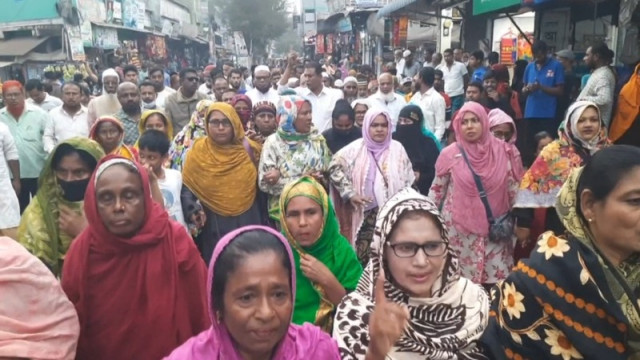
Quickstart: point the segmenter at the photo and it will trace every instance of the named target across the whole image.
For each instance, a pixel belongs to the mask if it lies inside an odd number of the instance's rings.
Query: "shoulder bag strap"
[[[385,175],[384,174],[382,170],[377,161],[373,155],[372,153],[371,156],[373,160],[376,165],[376,166],[382,177],[386,188],[389,189],[389,185]]]
[[[458,147],[462,155],[464,160],[473,176],[474,180],[480,196],[480,198],[485,208],[485,209],[489,224],[492,225],[496,222],[495,221],[488,199],[487,195],[485,191],[481,180],[479,176],[475,172],[472,167],[464,150],[459,144]]]
[[[245,149],[249,156],[251,161],[256,165],[257,163],[256,161],[254,152],[250,145],[250,144],[246,137],[244,137],[242,141]]]

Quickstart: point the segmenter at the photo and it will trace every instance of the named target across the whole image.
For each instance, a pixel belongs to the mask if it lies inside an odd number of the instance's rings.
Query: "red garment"
[[[17,121],[23,113],[26,105],[24,101],[20,104],[15,106],[7,105],[7,111],[11,114]],[[5,82],[2,86],[1,91],[2,89],[5,93],[11,88],[17,88],[21,91],[23,91],[23,87],[21,83],[15,80],[10,80]]]
[[[90,180],[84,202],[84,209],[89,225],[73,242],[66,256],[62,280],[63,289],[76,308],[79,317],[81,330],[76,360],[107,360],[120,359],[157,360],[163,358],[189,338],[208,328],[210,324],[207,307],[206,284],[207,269],[192,240],[182,226],[170,220],[164,208],[152,200],[148,175],[138,163],[131,163],[136,165],[143,183],[146,215],[144,225],[133,238],[121,238],[110,233],[104,225],[97,210],[95,181],[96,171]],[[117,156],[107,156],[99,163],[98,168],[110,159],[125,159]]]

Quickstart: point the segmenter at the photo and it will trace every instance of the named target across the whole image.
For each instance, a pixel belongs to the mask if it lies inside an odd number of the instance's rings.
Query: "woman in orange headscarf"
[[[615,144],[624,144],[640,146],[640,64],[638,64],[632,76],[620,92],[616,111],[611,126],[609,137]]]
[[[102,116],[92,125],[90,132],[89,137],[100,144],[107,155],[118,155],[128,159],[138,161],[138,151],[134,148],[128,146],[123,143],[124,135],[124,126],[118,119],[112,116]]]
[[[205,119],[205,129],[208,136],[197,139],[186,157],[183,169],[183,184],[181,199],[185,218],[189,224],[203,230],[195,240],[204,259],[208,262],[219,239],[231,231],[243,226],[263,224],[266,217],[266,209],[261,209],[259,204],[256,162],[260,157],[262,146],[246,137],[240,117],[232,106],[226,103],[216,102],[208,108]]]

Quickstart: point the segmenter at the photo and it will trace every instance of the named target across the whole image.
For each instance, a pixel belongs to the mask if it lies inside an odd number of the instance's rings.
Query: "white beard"
[[[378,91],[378,95],[380,99],[381,99],[387,103],[391,102],[391,101],[395,100],[395,94],[392,92],[385,94],[380,91]]]

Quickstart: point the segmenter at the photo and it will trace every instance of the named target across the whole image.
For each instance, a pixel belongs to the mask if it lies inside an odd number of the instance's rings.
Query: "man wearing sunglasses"
[[[195,69],[191,68],[186,68],[181,70],[179,75],[180,79],[180,86],[177,92],[171,95],[166,99],[165,108],[166,115],[171,119],[174,129],[181,129],[189,122],[191,115],[196,108],[197,103],[201,100],[207,99],[207,95],[197,91],[199,84],[199,78]]]

